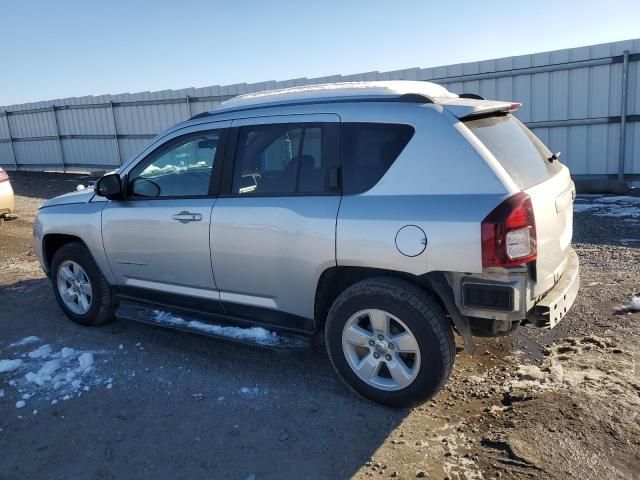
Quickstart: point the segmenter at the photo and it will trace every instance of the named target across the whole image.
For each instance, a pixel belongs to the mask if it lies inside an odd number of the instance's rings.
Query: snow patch
[[[25,407],[26,403],[24,400],[21,400],[16,402],[15,407],[19,409]]]
[[[632,238],[620,238],[619,241],[625,246],[640,244],[640,239]]]
[[[79,363],[81,368],[84,370],[88,369],[89,367],[93,365],[94,361],[94,359],[93,354],[89,352],[86,352],[81,354],[78,358]]]
[[[597,204],[579,203],[575,203],[573,209],[575,214],[576,213],[583,213],[592,211],[600,209],[607,208],[607,205],[603,204]]]
[[[13,371],[19,368],[23,363],[23,361],[19,359],[2,359],[4,360],[0,360],[0,373],[5,373]]]
[[[256,387],[252,388],[246,387],[242,387],[239,391],[240,393],[245,394],[257,394],[259,393],[259,389]]]
[[[111,389],[112,378],[105,380],[97,375],[95,362],[94,352],[82,351],[68,347],[64,347],[55,352],[50,345],[46,344],[28,353],[23,355],[23,359],[0,360],[0,372],[5,373],[16,371],[11,378],[7,378],[7,383],[16,389],[23,402],[33,398],[37,400],[41,398],[51,405],[55,405],[58,401],[68,399],[74,396],[79,396],[84,391],[88,391],[95,386],[104,385]]]
[[[33,351],[28,353],[27,356],[32,359],[36,359],[46,357],[50,355],[52,351],[52,347],[48,344],[46,344]]]
[[[40,339],[39,337],[35,336],[29,336],[10,344],[9,347],[12,348],[26,345],[34,343],[39,341]]]
[[[38,371],[39,376],[40,375],[50,375],[54,373],[60,366],[60,361],[56,359],[45,362],[43,365]]]
[[[168,325],[186,327],[204,332],[241,340],[249,341],[264,345],[277,345],[280,341],[280,337],[275,333],[260,327],[241,328],[232,326],[224,326],[205,323],[195,320],[188,321],[164,311],[155,310],[153,311],[155,321]]]
[[[597,200],[603,203],[623,203],[634,204],[640,206],[640,197],[628,196],[607,196],[605,197],[601,197]]]
[[[75,353],[75,350],[71,348],[65,347],[63,347],[60,353],[61,353],[62,358],[67,358],[71,356]]]
[[[574,204],[574,213],[591,213],[596,216],[619,217],[625,217],[632,221],[640,218],[640,197],[624,196],[601,196],[585,198],[580,194]]]
[[[635,311],[640,311],[640,297],[634,296],[633,296],[630,303],[630,308]]]

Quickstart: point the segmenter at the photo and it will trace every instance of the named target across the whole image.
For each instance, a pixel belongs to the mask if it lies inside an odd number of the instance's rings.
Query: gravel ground
[[[409,410],[390,410],[359,399],[336,378],[325,355],[311,352],[276,353],[122,321],[99,328],[84,328],[67,321],[57,306],[50,288],[29,248],[34,213],[43,199],[74,189],[88,179],[65,174],[12,174],[19,219],[0,226],[0,359],[20,361],[20,365],[0,362],[0,479],[217,478],[241,479],[312,478],[559,478],[606,479],[640,477],[640,383],[636,365],[640,355],[640,314],[627,308],[633,295],[640,295],[640,218],[597,216],[598,209],[576,214],[574,242],[581,261],[582,289],[570,314],[552,331],[523,327],[510,336],[478,339],[478,353],[471,357],[458,346],[455,371],[445,389],[425,405]],[[580,204],[598,204],[598,197],[580,197]],[[14,343],[34,335],[21,345]]]

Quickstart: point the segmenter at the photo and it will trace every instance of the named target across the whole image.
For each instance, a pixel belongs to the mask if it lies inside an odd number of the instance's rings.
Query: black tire
[[[400,279],[381,277],[375,277],[358,282],[344,291],[336,300],[329,311],[325,331],[326,347],[333,366],[340,377],[355,391],[371,401],[391,407],[408,407],[424,401],[436,394],[444,385],[452,371],[455,357],[455,346],[452,329],[439,303],[426,292],[406,281]],[[376,309],[383,310],[400,319],[411,331],[417,342],[421,358],[420,367],[414,380],[402,390],[388,391],[370,385],[358,377],[349,365],[342,348],[342,333],[349,318],[356,313],[366,309]]]
[[[85,326],[99,326],[114,319],[115,308],[112,292],[110,286],[98,267],[89,251],[83,243],[73,242],[64,245],[55,252],[51,264],[50,278],[57,301],[64,312],[72,321]],[[92,292],[91,304],[89,310],[83,315],[75,313],[69,309],[62,299],[57,284],[58,271],[62,263],[68,260],[73,261],[80,265],[85,272],[91,284]]]

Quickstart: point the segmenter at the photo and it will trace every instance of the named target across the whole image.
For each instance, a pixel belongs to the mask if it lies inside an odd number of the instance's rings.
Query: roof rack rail
[[[190,120],[206,117],[212,114],[209,113],[211,112],[205,111],[190,117]]]
[[[348,103],[357,102],[388,102],[411,103],[418,103],[425,104],[434,102],[431,98],[425,95],[417,93],[407,93],[394,97],[388,97],[382,96],[365,98],[349,97],[330,99],[307,99],[292,101],[286,101],[263,104],[241,106],[218,110],[203,112],[191,117],[190,120],[221,114],[282,106],[296,106],[316,104]]]
[[[471,93],[463,93],[459,95],[459,98],[473,99],[480,100],[485,100],[485,98],[477,94]]]

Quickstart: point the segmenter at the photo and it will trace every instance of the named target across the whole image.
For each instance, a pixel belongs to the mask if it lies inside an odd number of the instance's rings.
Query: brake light
[[[9,177],[7,173],[1,168],[0,169],[0,183],[7,181],[9,181]]]
[[[508,198],[486,216],[481,225],[482,253],[483,267],[508,267],[526,264],[535,261],[537,257],[536,230],[534,213],[530,197],[526,193],[520,192]]]
[[[518,110],[522,105],[521,103],[511,103],[510,107],[508,108],[508,112],[511,113],[512,113]]]

